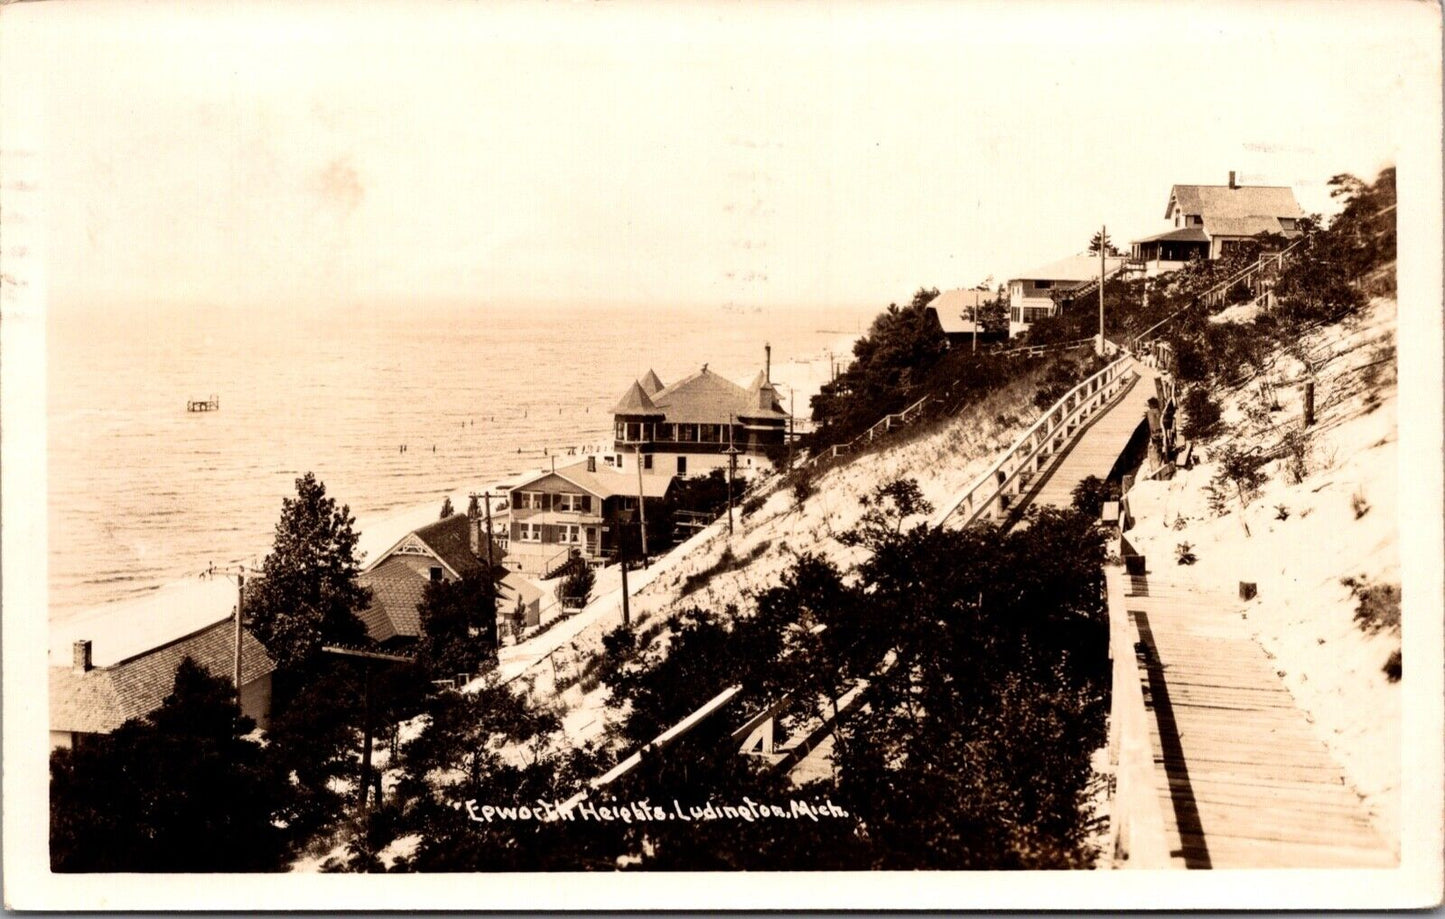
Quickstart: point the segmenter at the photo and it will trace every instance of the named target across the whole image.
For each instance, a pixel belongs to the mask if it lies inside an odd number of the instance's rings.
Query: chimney
[[[1237,189],[1238,187],[1236,180],[1236,171],[1229,171],[1229,189]]]
[[[92,642],[88,640],[76,640],[73,645],[73,670],[77,673],[84,673],[93,669],[92,656]]]
[[[587,458],[587,463],[586,468],[589,473],[594,473],[597,471],[596,462],[596,455],[589,455]]]
[[[770,371],[771,359],[771,348],[770,343],[765,343],[765,379],[769,384],[771,381]]]

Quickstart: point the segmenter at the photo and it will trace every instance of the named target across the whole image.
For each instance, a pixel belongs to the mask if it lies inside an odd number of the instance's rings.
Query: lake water
[[[545,463],[542,451],[606,439],[611,428],[608,410],[632,380],[652,367],[667,384],[709,363],[711,369],[743,383],[763,367],[765,341],[773,345],[774,379],[798,386],[797,415],[807,416],[805,391],[827,376],[828,350],[865,328],[875,309],[775,309],[756,312],[599,306],[595,307],[389,307],[326,315],[183,308],[112,310],[93,308],[50,316],[47,329],[50,618],[56,619],[108,601],[125,599],[216,565],[264,558],[283,497],[294,493],[294,478],[313,470],[339,502],[348,504],[361,524],[401,508],[425,504]],[[188,414],[185,402],[216,393],[220,412]]]

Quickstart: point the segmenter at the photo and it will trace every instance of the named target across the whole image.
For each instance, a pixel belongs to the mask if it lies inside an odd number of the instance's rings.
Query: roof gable
[[[655,394],[665,388],[659,377],[655,373],[651,368],[644,377],[639,381],[642,388],[646,394],[650,396]]]
[[[463,577],[470,573],[482,570],[486,566],[472,553],[470,528],[473,520],[464,515],[455,514],[414,531],[413,536],[422,541],[445,566],[457,577]]]

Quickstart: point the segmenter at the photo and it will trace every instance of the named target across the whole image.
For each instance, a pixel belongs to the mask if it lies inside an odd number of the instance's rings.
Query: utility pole
[[[485,538],[485,546],[487,565],[487,576],[490,619],[486,626],[493,638],[494,650],[500,647],[500,640],[497,634],[496,617],[496,592],[495,571],[493,553],[493,526],[490,502],[491,498],[489,488],[484,494],[486,531]]]
[[[972,346],[971,350],[976,353],[978,337],[978,320],[977,291],[968,291],[974,295],[974,304],[971,308],[972,326]]]
[[[642,463],[641,444],[638,443],[635,456],[637,465],[638,487],[638,498],[639,528],[643,564],[646,568],[648,554],[645,530],[645,519]]]
[[[1106,355],[1104,333],[1104,283],[1106,262],[1105,258],[1107,237],[1106,226],[1101,225],[1099,253],[1100,257],[1100,276],[1098,296],[1099,312],[1099,333],[1098,353],[1102,356]]]
[[[623,527],[625,523],[619,519],[618,528],[618,558],[621,576],[622,610],[622,623],[624,627],[630,626],[630,616],[627,566],[625,552],[625,544]]]
[[[238,595],[235,618],[234,639],[233,679],[238,705],[241,699],[241,691],[242,627],[244,612],[244,598],[245,574],[241,572],[238,576]]]
[[[734,530],[733,499],[733,491],[737,451],[735,447],[733,433],[736,419],[734,415],[730,415],[729,434],[729,446],[727,451],[728,461],[727,496],[728,530],[730,538],[733,534]]]

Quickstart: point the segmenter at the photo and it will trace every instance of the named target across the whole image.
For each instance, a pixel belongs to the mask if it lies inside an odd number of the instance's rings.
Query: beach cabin
[[[760,371],[746,388],[710,371],[705,363],[701,370],[665,387],[653,370],[631,384],[614,407],[614,452],[602,456],[602,464],[621,472],[634,472],[640,462],[644,474],[690,477],[728,466],[729,449],[735,451],[738,471],[773,468],[772,456],[785,449],[789,417],[765,370]]]
[[[176,673],[182,661],[189,657],[214,676],[234,680],[236,647],[233,615],[154,644],[157,622],[141,622],[120,614],[87,621],[82,627],[95,638],[75,638],[71,643],[71,660],[66,664],[57,663],[53,652],[49,675],[49,730],[51,747],[73,747],[86,737],[111,733],[132,718],[143,718],[160,707],[173,690]],[[258,640],[243,628],[240,647],[240,708],[263,729],[268,725],[271,702],[271,678],[276,666]],[[166,617],[162,617],[176,623],[185,622],[184,617]],[[123,613],[134,605],[118,604],[117,609]],[[144,646],[137,649],[135,636]]]
[[[1147,277],[1179,269],[1193,259],[1217,259],[1260,234],[1274,234],[1288,238],[1297,236],[1303,214],[1291,188],[1286,186],[1247,186],[1238,184],[1235,172],[1230,172],[1227,185],[1174,185],[1171,189],[1164,217],[1170,224],[1170,230],[1132,242],[1132,258],[1143,265]]]
[[[676,477],[646,469],[640,477],[634,465],[628,473],[606,465],[595,454],[578,463],[538,473],[513,485],[509,493],[510,521],[508,566],[527,574],[545,578],[558,574],[574,553],[593,565],[602,563],[616,556],[621,527],[637,524],[639,493],[643,502],[641,516],[647,516],[649,538],[660,537],[664,526],[664,505]]]

